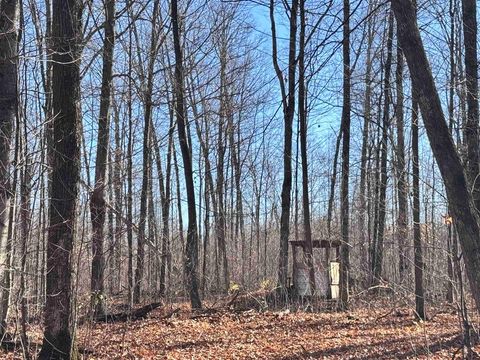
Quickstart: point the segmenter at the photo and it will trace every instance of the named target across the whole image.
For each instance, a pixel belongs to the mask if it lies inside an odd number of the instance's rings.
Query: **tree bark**
[[[343,13],[344,17],[343,30],[343,96],[342,119],[342,170],[341,193],[341,224],[342,242],[340,250],[340,294],[341,308],[346,309],[348,305],[349,295],[349,273],[350,269],[349,248],[349,194],[350,142],[350,124],[351,102],[350,93],[351,89],[350,48],[350,4],[349,0],[344,0]]]
[[[296,66],[297,20],[298,0],[293,0],[290,6],[289,40],[288,75],[288,94],[283,75],[283,73],[278,65],[276,29],[274,14],[274,0],[270,0],[270,13],[272,40],[272,57],[275,70],[281,89],[284,120],[284,141],[283,164],[283,181],[281,195],[280,239],[279,263],[278,272],[278,283],[280,291],[286,293],[288,274],[288,246],[290,222],[291,199],[292,177],[292,130],[295,108]]]
[[[191,148],[187,138],[185,118],[184,80],[183,57],[180,41],[179,18],[177,0],[172,0],[171,5],[171,14],[175,56],[175,105],[179,140],[184,166],[184,174],[187,193],[188,213],[188,228],[185,259],[185,268],[189,293],[192,308],[197,309],[202,307],[198,289],[197,278],[198,248],[198,238],[195,199],[195,194],[191,153]]]
[[[80,54],[81,4],[76,0],[53,0],[52,37],[53,64],[52,87],[53,92],[52,107],[55,116],[54,121],[50,199],[47,257],[47,272],[44,339],[38,359],[69,359],[72,355],[72,346],[71,281],[72,268],[71,253],[76,232],[76,210],[80,164],[79,159],[80,85]]]
[[[10,214],[11,188],[10,180],[11,150],[12,131],[17,112],[18,101],[17,98],[17,76],[18,66],[17,41],[18,31],[17,27],[18,7],[18,0],[1,1],[0,14],[0,93],[0,136],[0,247],[8,242],[8,226]],[[10,267],[8,260],[2,272],[0,310],[0,339],[6,330],[6,320],[8,308]],[[7,261],[9,256],[6,251],[6,255]]]
[[[462,10],[463,28],[465,51],[465,65],[467,108],[467,117],[465,126],[466,162],[466,170],[467,178],[472,189],[474,204],[477,212],[480,212],[480,179],[478,179],[480,172],[479,139],[479,131],[478,127],[479,117],[478,86],[477,38],[476,0],[462,0]]]
[[[98,131],[95,172],[95,183],[93,191],[90,198],[90,205],[92,228],[92,262],[91,285],[92,307],[94,314],[100,316],[105,313],[104,276],[105,265],[104,250],[105,237],[104,234],[104,227],[106,215],[105,187],[107,186],[106,177],[107,163],[109,143],[109,118],[112,82],[112,75],[115,35],[115,0],[105,0],[104,5],[105,17],[102,80],[100,99],[100,109],[98,125]]]
[[[152,24],[151,31],[150,47],[147,71],[146,87],[144,97],[144,122],[143,145],[143,160],[142,183],[140,202],[140,211],[139,228],[137,240],[137,265],[135,271],[135,279],[133,291],[133,303],[138,304],[140,301],[144,273],[145,251],[146,226],[147,218],[147,202],[149,185],[150,179],[149,175],[150,171],[150,141],[151,137],[150,132],[152,113],[152,103],[155,59],[156,61],[158,33],[157,23],[159,8],[159,0],[155,0],[153,4]]]
[[[217,244],[221,258],[222,276],[222,284],[218,283],[217,286],[227,295],[229,286],[229,281],[228,266],[226,250],[226,228],[225,209],[224,194],[225,182],[224,165],[226,148],[225,150],[224,128],[227,103],[226,78],[226,67],[227,55],[224,43],[219,50],[220,56],[220,107],[218,121],[217,144],[217,158],[216,171],[217,177],[216,182],[217,212],[215,213],[216,233]]]
[[[166,171],[165,176],[163,172],[159,146],[155,129],[153,129],[154,143],[154,147],[157,167],[162,213],[162,241],[161,248],[160,283],[160,296],[163,297],[166,295],[166,277],[168,257],[170,252],[170,231],[169,222],[170,214],[171,192],[172,154],[174,125],[173,120],[173,114],[171,114],[168,135],[168,142]]]
[[[308,171],[307,136],[307,107],[305,77],[305,30],[306,26],[305,9],[305,0],[299,0],[300,29],[299,42],[299,54],[298,58],[299,76],[298,103],[298,108],[300,127],[300,131],[302,174],[302,187],[303,207],[304,229],[305,243],[304,252],[309,273],[310,290],[313,297],[315,290],[315,275],[312,242],[312,235],[310,213],[309,188]]]
[[[385,64],[384,87],[383,89],[384,93],[383,97],[384,104],[382,126],[380,172],[379,203],[377,238],[375,246],[374,273],[373,271],[374,280],[374,284],[378,284],[382,276],[383,264],[383,255],[384,237],[386,210],[386,194],[388,177],[387,176],[388,139],[388,131],[390,123],[390,114],[389,110],[390,106],[390,76],[392,60],[393,18],[392,12],[390,12],[388,23],[387,46],[387,56]]]
[[[127,278],[128,292],[127,296],[128,304],[132,307],[133,299],[133,145],[134,141],[133,122],[133,117],[132,90],[133,86],[132,81],[132,77],[129,77],[128,82],[127,104],[128,120],[128,133],[127,156],[127,192],[126,196],[127,208],[127,233],[128,261]],[[132,52],[130,51],[128,55],[129,60],[128,67],[129,73],[131,73],[133,69],[133,65]],[[129,35],[129,48],[132,49],[132,28],[130,28]]]
[[[361,163],[360,174],[359,203],[360,242],[362,251],[361,255],[363,264],[368,264],[368,243],[367,236],[369,239],[369,222],[365,221],[368,215],[367,200],[367,176],[369,137],[369,128],[371,121],[372,81],[372,46],[374,37],[372,27],[372,20],[371,16],[368,20],[368,32],[366,61],[365,84],[365,90],[364,107],[363,111],[364,119],[362,134]]]
[[[423,279],[423,260],[421,240],[420,217],[420,190],[419,179],[420,175],[419,168],[419,144],[418,121],[418,103],[415,93],[412,100],[412,159],[413,191],[413,209],[414,247],[414,263],[415,269],[414,273],[415,281],[415,293],[416,315],[419,319],[425,320],[424,292]]]
[[[398,212],[397,223],[397,235],[399,251],[399,279],[401,283],[405,280],[407,274],[408,266],[407,250],[406,245],[408,234],[408,183],[406,179],[405,143],[404,130],[404,110],[403,77],[404,59],[401,47],[397,44],[396,88],[397,96],[397,100],[395,108],[397,127],[397,138],[396,153],[397,159],[396,163],[397,179]]]

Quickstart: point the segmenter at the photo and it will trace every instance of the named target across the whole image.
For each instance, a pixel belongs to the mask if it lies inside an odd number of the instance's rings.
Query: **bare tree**
[[[279,65],[278,59],[277,40],[277,33],[275,19],[275,0],[270,0],[270,14],[272,41],[272,58],[275,71],[280,87],[282,99],[282,105],[284,117],[284,138],[283,169],[284,173],[281,197],[280,242],[280,246],[278,276],[278,284],[281,291],[285,291],[287,286],[288,262],[288,245],[290,222],[292,175],[292,146],[293,120],[295,109],[296,64],[297,24],[298,0],[292,0],[291,4],[287,6],[289,10],[289,45],[288,58],[287,81],[285,81],[283,72]]]
[[[349,235],[349,170],[350,164],[349,160],[350,154],[350,123],[351,105],[350,94],[351,90],[350,47],[350,4],[349,0],[344,0],[343,5],[343,96],[342,119],[342,136],[343,140],[342,147],[342,172],[341,195],[341,229],[342,235],[340,275],[340,291],[341,307],[347,309],[348,299],[349,273],[350,269],[349,248],[350,244]]]
[[[390,123],[390,77],[392,60],[393,26],[393,13],[390,11],[388,19],[387,42],[387,57],[385,62],[383,92],[383,115],[381,129],[381,150],[379,196],[377,227],[377,232],[374,234],[375,238],[373,268],[374,284],[378,284],[382,275],[385,228],[386,205],[387,175],[388,140],[388,131]]]
[[[76,0],[54,0],[52,18],[52,49],[53,53],[52,96],[52,110],[55,115],[54,122],[50,200],[47,258],[47,272],[44,339],[38,359],[68,359],[72,356],[73,330],[71,307],[71,280],[72,268],[71,253],[76,232],[75,225],[79,174],[80,170],[78,128],[80,120],[79,102],[80,98],[80,54],[81,4]]]
[[[405,142],[404,129],[404,93],[403,85],[404,57],[401,48],[398,43],[397,46],[396,85],[396,90],[397,96],[395,110],[397,126],[396,161],[396,167],[398,207],[397,229],[398,243],[400,255],[399,260],[399,272],[400,282],[404,281],[407,275],[408,265],[406,242],[408,234],[408,182],[406,178]]]
[[[91,280],[92,302],[92,308],[96,315],[103,315],[105,311],[104,278],[105,263],[104,256],[104,227],[106,215],[106,202],[104,197],[105,189],[107,185],[106,178],[107,163],[109,143],[109,125],[113,62],[115,35],[115,0],[105,0],[104,5],[105,16],[104,29],[104,37],[102,82],[100,100],[100,111],[98,125],[98,131],[96,161],[95,170],[95,185],[90,200],[90,206],[92,226],[92,275]]]
[[[472,197],[469,192],[463,166],[457,153],[445,119],[440,100],[425,52],[416,21],[416,12],[411,0],[392,0],[391,2],[399,28],[398,36],[409,67],[413,88],[418,97],[420,109],[432,150],[444,181],[449,204],[456,226],[462,248],[471,291],[476,304],[477,310],[480,309],[480,231],[472,201]]]
[[[10,175],[10,164],[12,131],[17,112],[17,78],[18,64],[17,47],[18,26],[17,22],[18,14],[18,0],[12,0],[8,1],[2,1],[0,7],[0,95],[0,138],[0,247],[7,241],[10,209],[11,192]],[[8,308],[10,281],[10,276],[9,261],[6,261],[2,274],[2,285],[0,309],[0,340],[6,331],[6,320]]]
[[[190,299],[192,308],[198,309],[202,307],[198,289],[197,278],[198,250],[198,238],[195,199],[195,194],[190,144],[187,137],[185,119],[184,77],[182,48],[180,42],[179,17],[177,0],[172,0],[171,5],[171,14],[175,56],[175,107],[180,146],[183,160],[185,181],[187,192],[188,214],[188,228],[185,259],[185,268]]]
[[[149,177],[151,161],[150,152],[150,141],[151,137],[150,133],[152,110],[152,102],[154,79],[154,68],[156,57],[158,50],[158,43],[159,33],[157,28],[157,24],[159,9],[159,0],[155,0],[153,4],[153,8],[150,43],[149,54],[146,78],[146,85],[144,93],[144,122],[143,145],[143,159],[142,186],[140,200],[140,213],[138,237],[137,256],[137,266],[135,272],[135,279],[133,291],[133,302],[137,304],[140,300],[142,281],[143,281],[145,254],[145,246],[147,211],[147,200],[150,177]]]
[[[466,159],[466,170],[467,178],[473,190],[474,204],[478,213],[480,210],[480,182],[478,178],[480,173],[479,134],[478,124],[479,120],[478,81],[477,39],[476,0],[462,0],[462,8],[463,30],[465,50],[465,64],[466,86],[467,93],[466,97],[467,107],[467,117],[465,127],[465,135],[464,137],[467,150]]]
[[[423,281],[423,266],[424,268],[421,240],[420,207],[420,189],[419,180],[420,176],[419,165],[419,137],[418,114],[418,100],[415,93],[412,100],[412,151],[413,199],[413,210],[414,245],[415,287],[415,293],[416,315],[419,319],[425,320],[424,290]]]

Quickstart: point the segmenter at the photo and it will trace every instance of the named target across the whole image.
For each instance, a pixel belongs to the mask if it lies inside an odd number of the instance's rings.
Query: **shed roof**
[[[318,239],[316,240],[312,240],[312,247],[315,248],[335,248],[340,246],[341,242],[337,240],[332,240]],[[297,246],[301,247],[305,247],[306,245],[306,241],[304,240],[293,240],[289,241],[292,246],[297,247]]]

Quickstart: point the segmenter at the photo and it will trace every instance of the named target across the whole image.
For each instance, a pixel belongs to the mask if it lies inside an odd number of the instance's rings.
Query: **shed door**
[[[332,299],[338,299],[339,297],[339,287],[340,273],[339,275],[340,267],[340,263],[338,262],[332,262],[334,261],[330,262],[330,277],[331,295]]]

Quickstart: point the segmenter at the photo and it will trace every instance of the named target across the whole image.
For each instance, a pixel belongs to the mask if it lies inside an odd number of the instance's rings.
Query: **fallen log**
[[[94,317],[93,320],[96,322],[102,322],[109,323],[118,322],[133,321],[143,319],[152,311],[161,306],[162,306],[162,302],[155,302],[142,307],[131,311],[123,312],[112,314],[99,315]]]

